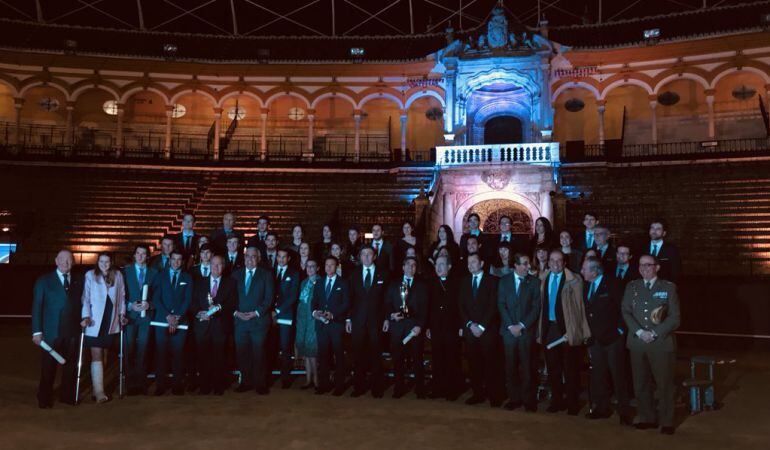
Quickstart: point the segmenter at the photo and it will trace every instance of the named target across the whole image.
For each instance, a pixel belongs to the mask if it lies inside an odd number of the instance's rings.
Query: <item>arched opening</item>
[[[656,106],[658,142],[681,142],[703,140],[708,139],[708,112],[704,89],[699,83],[689,79],[676,79],[660,87],[657,93]]]
[[[222,110],[220,122],[220,127],[222,140],[220,144],[220,157],[224,158],[236,156],[241,158],[248,157],[255,158],[259,156],[261,148],[261,141],[262,107],[260,101],[249,95],[237,95],[227,98],[222,104]]]
[[[605,124],[605,140],[623,139],[624,144],[649,144],[652,140],[652,119],[649,97],[648,93],[641,87],[629,84],[616,87],[606,95]]]
[[[267,145],[269,154],[272,158],[285,156],[298,157],[304,152],[308,144],[309,111],[307,102],[297,96],[286,94],[276,98],[269,104]]]
[[[407,130],[407,146],[414,155],[420,154],[424,155],[427,151],[443,142],[443,109],[438,99],[429,96],[425,96],[417,99],[411,104],[408,111]]]
[[[315,127],[314,148],[320,150],[329,155],[344,155],[349,158],[354,155],[355,146],[354,141],[355,125],[353,117],[354,107],[346,98],[331,96],[321,99],[315,106],[315,112],[316,120]]]
[[[509,216],[512,220],[512,234],[524,237],[529,237],[532,233],[533,220],[527,207],[519,203],[506,199],[489,199],[475,204],[466,211],[463,218],[463,223],[466,228],[469,214],[475,213],[479,215],[482,225],[481,229],[486,234],[492,234],[499,233],[499,221],[502,216]],[[469,230],[464,228],[463,233]]]
[[[518,118],[511,116],[499,116],[488,119],[484,125],[484,144],[500,144],[517,143],[522,142],[522,123]]]
[[[179,158],[186,154],[213,154],[213,143],[210,139],[210,131],[214,123],[214,112],[215,104],[208,96],[195,92],[190,92],[182,95],[174,101],[172,116],[171,153]]]
[[[361,122],[361,155],[390,155],[391,148],[400,147],[401,132],[400,111],[400,107],[394,101],[387,98],[376,98],[368,101],[363,105],[363,111]]]
[[[116,100],[112,94],[99,88],[91,88],[80,94],[75,103],[73,112],[74,142],[76,146],[82,149],[108,149],[114,147],[116,117],[105,112],[105,103]]]
[[[760,76],[748,71],[735,71],[725,76],[718,81],[715,87],[714,100],[715,122],[715,132],[718,139],[731,139],[757,137],[764,137],[766,132],[759,105],[759,99],[765,92],[764,82]]]
[[[21,125],[19,132],[19,141],[27,145],[40,145],[44,146],[55,145],[64,145],[66,140],[66,133],[67,101],[65,96],[60,90],[50,86],[40,86],[31,87],[23,94],[24,102],[20,111]]]
[[[166,102],[162,96],[155,92],[147,90],[136,92],[126,99],[124,105],[122,148],[126,151],[133,151],[148,152],[159,151],[163,149],[165,142]]]
[[[590,91],[579,87],[565,89],[554,101],[554,141],[560,142],[560,147],[567,148],[569,142],[580,141],[590,145],[599,143],[598,122],[598,108],[596,99]]]

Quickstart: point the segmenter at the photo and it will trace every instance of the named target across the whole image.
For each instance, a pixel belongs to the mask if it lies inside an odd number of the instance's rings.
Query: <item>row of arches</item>
[[[292,96],[296,98],[308,108],[312,109],[323,100],[329,98],[338,98],[347,102],[355,109],[360,109],[368,102],[375,99],[386,99],[395,103],[400,110],[408,109],[417,99],[424,97],[433,97],[444,107],[444,97],[442,89],[432,86],[411,88],[403,92],[389,87],[368,88],[358,93],[344,87],[328,87],[312,92],[295,86],[287,87],[276,87],[264,92],[249,86],[231,86],[218,91],[203,84],[183,85],[169,90],[158,83],[137,82],[128,84],[122,88],[107,80],[84,80],[71,84],[59,78],[38,76],[32,77],[20,82],[12,77],[0,73],[0,84],[5,85],[15,98],[23,98],[27,91],[38,86],[48,86],[62,93],[66,101],[71,102],[77,101],[80,96],[93,89],[103,90],[119,103],[124,103],[137,92],[147,91],[156,93],[168,105],[172,105],[185,95],[195,93],[207,98],[215,107],[222,107],[228,99],[240,96],[250,97],[263,108],[268,108],[277,99],[284,96]]]
[[[626,144],[639,144],[724,139],[752,138],[764,136],[759,100],[767,102],[770,89],[770,69],[766,72],[753,67],[745,67],[741,69],[733,68],[708,77],[692,73],[661,75],[654,80],[638,78],[607,80],[601,89],[595,84],[585,80],[562,82],[555,88],[552,100],[554,111],[554,139],[560,142],[582,141],[589,145],[622,138]]]

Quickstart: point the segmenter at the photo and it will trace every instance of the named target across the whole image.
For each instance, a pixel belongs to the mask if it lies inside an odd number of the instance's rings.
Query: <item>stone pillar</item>
[[[166,105],[166,119],[165,134],[164,153],[164,157],[169,160],[171,156],[172,136],[171,138],[172,123],[173,105]]]
[[[24,98],[15,98],[14,101],[15,125],[14,144],[17,148],[17,151],[21,143],[21,133],[22,135],[21,127],[21,112],[24,102]]]
[[[268,114],[269,110],[266,108],[262,108],[260,118],[261,116],[261,125],[260,148],[260,159],[265,162],[267,158],[267,134],[266,136]]]
[[[408,116],[406,111],[401,111],[400,119],[401,123],[401,147],[402,161],[407,161],[407,141],[406,128]]]
[[[220,156],[221,127],[221,121],[223,108],[214,108],[214,120],[215,118],[214,127],[214,133],[213,152],[212,156],[214,160],[219,160]]]
[[[451,227],[455,230],[454,223],[453,224],[454,216],[454,207],[453,200],[454,194],[450,192],[445,192],[443,195],[443,224],[449,225]]]
[[[605,135],[604,128],[605,130],[604,122],[605,124],[604,116],[605,110],[606,100],[599,100],[597,102],[598,120],[598,124],[599,144],[603,145],[605,141]]]
[[[74,117],[74,112],[75,102],[68,101],[66,105],[66,121],[65,130],[64,145],[72,148],[74,141],[73,125]]]
[[[541,210],[543,217],[546,217],[553,225],[554,221],[554,212],[553,203],[550,191],[542,191],[541,194]]]
[[[314,149],[313,145],[314,135],[314,124],[315,114],[314,116],[315,111],[309,108],[307,112],[308,122],[308,134],[307,153],[312,154]]]
[[[708,135],[709,139],[715,139],[715,123],[714,102],[715,98],[714,96],[715,92],[713,89],[705,90],[706,100],[708,108]]]
[[[654,94],[649,96],[649,103],[651,110],[651,136],[653,144],[657,144],[658,139],[657,126],[657,116],[656,112],[657,102],[657,98]]]
[[[123,118],[125,110],[124,105],[119,103],[117,106],[117,113],[116,120],[117,118],[115,145],[116,157],[120,158],[123,147]]]
[[[446,69],[445,74],[446,83],[445,98],[446,107],[445,108],[445,118],[444,129],[445,133],[453,133],[455,124],[459,119],[457,114],[458,110],[456,98],[456,87],[457,63],[455,59],[450,59],[445,62]]]
[[[361,154],[360,139],[360,129],[362,116],[360,110],[355,110],[353,115],[354,121],[354,152],[355,162],[359,162]]]

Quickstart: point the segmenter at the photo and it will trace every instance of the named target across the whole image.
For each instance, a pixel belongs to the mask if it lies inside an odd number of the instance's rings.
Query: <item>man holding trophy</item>
[[[428,306],[428,294],[427,285],[422,280],[415,278],[417,267],[417,260],[412,257],[405,257],[402,268],[404,275],[402,279],[397,279],[391,282],[386,297],[386,306],[388,314],[391,337],[390,348],[393,361],[395,376],[395,383],[393,398],[401,398],[408,391],[405,382],[405,374],[407,367],[406,359],[410,359],[415,378],[415,391],[418,398],[425,398],[423,355],[424,340],[422,331],[426,325]]]
[[[217,395],[222,395],[225,389],[225,356],[227,335],[232,332],[232,316],[237,298],[235,281],[228,277],[223,277],[224,259],[218,255],[212,258],[210,265],[210,276],[202,278],[195,283],[192,309],[195,313],[194,331],[200,375],[200,388],[199,393],[205,395],[213,392]]]

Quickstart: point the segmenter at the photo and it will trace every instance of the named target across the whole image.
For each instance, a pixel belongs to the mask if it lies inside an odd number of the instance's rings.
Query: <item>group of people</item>
[[[226,359],[232,341],[240,382],[235,391],[268,395],[274,369],[280,373],[280,388],[291,388],[294,357],[304,359],[306,384],[318,394],[342,395],[352,386],[351,396],[383,397],[386,387],[383,355],[389,353],[394,377],[393,398],[401,398],[412,389],[418,398],[445,398],[454,402],[466,389],[466,367],[472,393],[465,403],[537,411],[538,368],[543,357],[550,399],[547,412],[576,415],[580,412],[581,372],[589,360],[589,420],[612,417],[611,398],[614,392],[620,423],[642,429],[659,427],[662,433],[673,434],[675,332],[680,323],[676,284],[682,268],[677,248],[666,239],[666,222],[656,219],[649,224],[649,240],[640,248],[610,241],[610,233],[591,212],[585,215],[581,232],[574,238],[567,230],[556,235],[548,219],[538,217],[532,237],[513,233],[511,217],[500,217],[498,234],[482,233],[478,214],[471,214],[458,244],[449,225],[440,225],[434,242],[424,247],[410,221],[403,224],[403,236],[394,242],[384,239],[382,225],[371,226],[371,240],[365,243],[361,230],[352,225],[341,243],[327,224],[317,244],[308,243],[301,224],[293,227],[289,241],[282,246],[267,217],[259,217],[256,234],[248,238],[235,227],[235,214],[227,212],[222,227],[207,236],[198,234],[192,214],[184,215],[181,233],[163,237],[159,254],[150,259],[148,246],[136,245],[132,263],[120,269],[109,254],[99,254],[95,267],[79,278],[72,273],[73,255],[64,249],[56,257],[56,270],[40,277],[35,284],[32,309],[33,343],[50,347],[65,357],[59,400],[75,404],[75,362],[81,344],[90,351],[92,391],[96,403],[110,400],[104,387],[104,350],[114,348],[119,335],[125,348],[128,395],[148,394],[147,367],[149,353],[154,353],[155,395],[183,395],[191,383],[200,394],[223,394],[230,384]],[[51,408],[57,362],[43,350],[38,400],[40,408]],[[428,346],[432,381],[426,383],[424,353]],[[629,404],[631,378],[637,403],[635,419]]]

